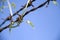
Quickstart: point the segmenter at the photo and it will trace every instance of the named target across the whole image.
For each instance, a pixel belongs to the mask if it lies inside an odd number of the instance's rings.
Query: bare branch
[[[32,12],[38,9],[39,8],[43,7],[44,6],[48,3],[48,6],[51,0],[48,0],[38,6],[28,11],[23,15],[19,15],[18,13],[25,8],[26,5],[22,8],[18,10],[18,11],[14,13],[12,17],[16,15],[17,13],[19,16],[14,22],[14,23],[17,22],[21,22],[18,24],[20,24],[24,17],[31,12]],[[11,23],[10,24],[4,27],[0,28],[0,32],[1,32],[6,29],[9,28],[9,27]],[[6,21],[11,20],[11,16],[7,17],[6,20],[0,25],[3,25]],[[29,8],[32,4],[29,4],[31,5],[28,5]],[[32,1],[33,2],[36,0]]]
[[[25,8],[26,4],[24,6],[17,11],[11,16],[11,15],[6,18],[0,25],[0,28],[6,21],[11,20],[11,17],[15,16],[17,14]],[[29,4],[28,7],[32,6],[32,4]],[[32,0],[33,3],[35,0]]]
[[[37,7],[32,9],[31,10],[26,12],[23,16],[23,17],[27,15],[29,13],[38,9],[39,8],[43,7],[45,4],[49,2],[48,0],[47,1],[41,4]]]

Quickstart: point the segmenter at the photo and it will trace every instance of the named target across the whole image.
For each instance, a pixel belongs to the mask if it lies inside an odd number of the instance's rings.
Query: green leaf
[[[0,7],[3,9],[4,7],[5,6]]]
[[[3,6],[1,6],[0,9],[1,10],[5,7]]]
[[[15,22],[10,23],[13,25],[14,23]]]
[[[12,25],[14,25],[14,22],[11,22],[11,24],[9,27],[9,32],[11,32],[11,28],[14,27]]]
[[[25,22],[33,27],[31,28],[34,28],[34,26],[32,22],[28,20]]]
[[[0,7],[0,12],[3,13],[4,13],[2,9]]]
[[[4,2],[7,0],[2,0]]]
[[[11,32],[12,25],[10,25],[9,28],[9,32]]]
[[[53,4],[57,5],[57,2],[55,1],[53,1]]]
[[[14,8],[16,8],[15,2],[14,4],[12,1],[11,6]]]

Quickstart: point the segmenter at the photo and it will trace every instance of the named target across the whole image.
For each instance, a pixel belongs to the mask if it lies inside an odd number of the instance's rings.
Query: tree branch
[[[37,9],[42,7],[50,1],[51,0],[48,0],[46,1],[38,6],[38,7],[32,9],[28,11],[23,15],[20,16],[23,16],[22,19],[28,14],[31,12],[32,12],[36,10],[37,10]],[[2,28],[0,28],[0,32],[1,32],[6,29],[9,28],[10,24],[9,25]],[[19,12],[19,11],[18,10],[18,12]],[[16,13],[15,14],[16,16]],[[18,16],[18,18],[19,18],[19,17]],[[16,20],[17,20],[17,19],[16,18]],[[21,21],[22,21],[22,20],[21,19]]]
[[[23,17],[27,15],[29,13],[38,9],[39,8],[43,7],[45,4],[49,2],[48,0],[47,1],[39,5],[39,6],[28,11],[23,15]]]
[[[24,6],[17,11],[11,16],[11,15],[6,18],[0,25],[0,27],[7,21],[12,19],[10,18],[16,15],[25,8],[26,4]],[[28,7],[32,6],[32,4],[30,4],[26,7]],[[35,0],[32,0],[33,3]]]

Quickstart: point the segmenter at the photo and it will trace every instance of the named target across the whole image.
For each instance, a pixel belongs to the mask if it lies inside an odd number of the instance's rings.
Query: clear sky
[[[24,18],[24,22],[21,23],[19,27],[12,29],[11,33],[10,31],[9,33],[9,29],[7,29],[0,33],[0,40],[60,40],[60,1],[58,0],[57,0],[58,4],[59,5],[54,5],[51,1],[50,4],[46,9],[46,6],[43,7],[38,9],[39,10],[35,10],[37,11],[32,12],[26,16]],[[16,4],[16,8],[14,10],[13,8],[13,13],[17,11],[21,6],[22,8],[22,4],[23,5],[28,1],[26,0],[10,0],[10,2],[14,2]],[[4,11],[4,13],[0,13],[0,24],[5,20],[1,20],[1,18],[7,18],[5,17],[9,16],[9,12],[8,8],[5,8]],[[37,1],[33,3],[36,8],[39,4],[40,4],[44,2],[46,0],[40,0],[42,1],[39,0],[35,0]],[[33,21],[32,22],[34,25],[34,29],[29,25],[26,23],[26,19],[27,20]],[[5,26],[9,23],[7,22],[6,21],[5,25],[2,26]],[[32,8],[30,6],[30,8],[28,10]],[[22,13],[21,11],[20,13]],[[6,4],[7,6],[7,3]]]

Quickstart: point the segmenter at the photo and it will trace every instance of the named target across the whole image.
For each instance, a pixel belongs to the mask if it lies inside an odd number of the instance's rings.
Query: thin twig
[[[7,0],[8,5],[11,17],[13,14],[10,2],[8,1],[10,0]]]

